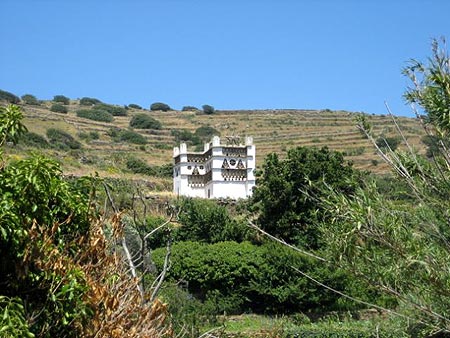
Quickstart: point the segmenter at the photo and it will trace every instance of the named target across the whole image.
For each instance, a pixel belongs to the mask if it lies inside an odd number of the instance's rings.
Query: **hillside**
[[[352,161],[357,168],[383,173],[387,171],[387,167],[381,162],[372,145],[356,129],[354,119],[356,114],[344,111],[317,110],[255,110],[217,111],[210,115],[192,111],[151,111],[143,109],[128,109],[125,116],[114,116],[114,122],[100,122],[76,116],[76,110],[90,108],[79,104],[79,100],[71,100],[66,114],[49,111],[53,101],[42,101],[39,106],[21,103],[25,117],[24,122],[29,131],[45,137],[48,128],[55,128],[67,132],[81,143],[81,149],[67,151],[53,148],[41,150],[61,161],[65,174],[88,175],[97,172],[102,176],[113,176],[140,177],[127,169],[127,159],[132,158],[143,160],[150,166],[159,166],[172,163],[172,147],[177,145],[175,137],[176,131],[187,130],[193,133],[201,126],[211,126],[220,132],[221,136],[234,135],[242,136],[247,135],[253,136],[257,151],[257,163],[259,167],[268,153],[275,152],[281,155],[288,149],[298,146],[313,146],[318,147],[327,146],[332,149],[345,152],[347,159]],[[128,129],[131,117],[142,113],[147,114],[161,122],[162,128],[157,130],[133,129],[146,139],[147,143],[142,145],[121,141],[113,140],[111,131],[117,128]],[[410,144],[423,153],[424,147],[420,140],[424,133],[417,119],[399,117],[398,122]],[[398,136],[390,116],[367,115],[368,120],[373,124],[375,135]],[[9,148],[9,153],[20,158],[31,148],[24,145]],[[170,190],[170,178],[157,178],[153,180],[160,190]],[[190,146],[191,151],[196,147]]]

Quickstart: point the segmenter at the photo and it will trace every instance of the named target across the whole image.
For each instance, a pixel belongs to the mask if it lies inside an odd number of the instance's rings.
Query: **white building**
[[[207,198],[230,198],[235,199],[242,198],[246,198],[252,194],[252,190],[255,185],[255,180],[254,171],[256,163],[255,156],[255,148],[252,137],[245,137],[245,144],[239,143],[239,138],[233,137],[227,137],[227,144],[222,144],[219,137],[215,136],[210,143],[205,143],[203,152],[188,152],[186,143],[181,143],[179,147],[174,147],[174,170],[173,174],[174,190],[174,194],[185,196]]]

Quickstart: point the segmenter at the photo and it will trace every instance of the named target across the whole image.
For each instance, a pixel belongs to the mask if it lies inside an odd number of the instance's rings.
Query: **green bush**
[[[102,103],[98,103],[100,104],[94,104],[96,105],[92,108],[95,110],[101,110],[106,111],[112,115],[115,116],[126,116],[127,114],[127,110],[123,107],[108,104]]]
[[[376,143],[377,146],[384,151],[388,150],[389,148],[393,151],[395,151],[397,149],[401,142],[401,138],[399,137],[383,137],[381,136],[377,138]]]
[[[150,110],[155,111],[167,111],[172,110],[170,106],[164,103],[160,102],[154,102],[156,103],[152,103],[150,107]]]
[[[85,97],[84,97],[79,101],[80,105],[91,106],[93,105],[102,103],[101,101],[95,98]]]
[[[133,116],[129,123],[130,127],[141,129],[157,129],[157,130],[162,128],[162,124],[157,120],[152,117],[145,114],[138,114],[134,116]]]
[[[58,103],[51,105],[50,111],[54,112],[63,113],[65,114],[68,113],[68,108],[63,105]]]
[[[20,142],[25,145],[32,147],[39,148],[50,148],[50,145],[46,139],[42,136],[38,134],[31,132],[27,132],[21,136]]]
[[[103,110],[87,109],[76,110],[76,115],[79,117],[85,118],[96,121],[105,122],[113,122],[114,120],[113,116],[109,113],[108,112]]]
[[[63,95],[55,95],[53,99],[54,103],[55,102],[61,103],[65,105],[69,105],[70,103],[70,99],[67,97]]]
[[[40,103],[38,99],[33,95],[29,94],[24,94],[26,95],[22,95],[21,98],[24,103],[31,105],[40,105]]]
[[[193,106],[183,106],[182,109],[182,111],[199,111],[199,109],[197,107]]]
[[[208,244],[196,242],[181,242],[172,244],[171,259],[172,264],[167,276],[169,282],[174,282],[182,280],[186,282],[190,293],[210,306],[216,314],[225,313],[230,314],[251,311],[257,313],[274,313],[285,314],[314,309],[318,311],[335,306],[339,301],[339,296],[321,287],[315,283],[295,272],[293,266],[335,288],[342,289],[345,283],[345,279],[322,264],[318,264],[285,247],[275,243],[270,243],[260,246],[253,245],[248,242],[237,243],[229,241]],[[156,266],[161,270],[166,252],[166,248],[158,248],[153,251],[153,255]]]
[[[0,90],[0,100],[3,100],[8,102],[14,104],[20,103],[20,98],[17,96],[9,92],[2,90]]]
[[[215,112],[215,108],[213,106],[209,105],[204,105],[203,104],[202,109],[205,114],[213,114]]]
[[[52,146],[53,147],[64,150],[73,149],[80,149],[81,147],[81,143],[77,141],[69,134],[68,133],[58,129],[54,128],[51,128],[47,130],[46,134],[48,139]]]
[[[201,145],[202,141],[199,137],[188,130],[183,129],[181,130],[180,130],[175,129],[171,130],[171,135],[174,136],[175,140],[176,143],[185,142],[191,145]]]
[[[129,157],[126,163],[127,169],[131,170],[134,173],[142,174],[151,176],[155,174],[155,172],[152,167],[142,160],[138,159],[134,157]]]
[[[138,133],[131,130],[122,129],[116,128],[112,128],[108,131],[108,135],[116,142],[122,142],[120,141],[127,142],[137,144],[147,144],[147,142],[146,138],[142,135]]]
[[[195,132],[195,135],[199,137],[203,142],[206,142],[210,140],[214,136],[220,136],[220,132],[214,128],[210,126],[202,126],[198,128],[197,128]]]
[[[91,131],[89,132],[81,132],[78,134],[79,138],[86,140],[86,141],[95,140],[99,139],[100,136],[98,132],[96,131]]]
[[[135,104],[129,104],[128,106],[129,108],[141,110],[143,108],[139,105]]]

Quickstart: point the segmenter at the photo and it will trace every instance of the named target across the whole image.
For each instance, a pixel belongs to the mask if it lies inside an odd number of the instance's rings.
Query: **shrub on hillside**
[[[129,122],[130,127],[141,129],[160,129],[162,128],[162,124],[157,120],[145,114],[138,114],[134,116],[133,117]]]
[[[156,102],[151,104],[150,109],[153,111],[167,111],[172,110],[170,106],[164,103],[160,102]]]
[[[3,100],[13,104],[16,104],[20,102],[20,98],[17,96],[9,92],[2,90],[0,90],[0,100]]]
[[[175,129],[171,130],[171,135],[174,136],[175,140],[176,143],[185,142],[191,145],[198,145],[202,143],[201,139],[199,137],[188,130],[184,129],[178,130],[179,129]]]
[[[63,150],[74,149],[80,149],[81,147],[81,143],[77,141],[69,134],[59,129],[53,128],[49,128],[46,133],[49,140],[52,146]]]
[[[67,97],[63,95],[55,95],[53,99],[54,102],[63,103],[61,104],[68,105],[70,103],[70,99]]]
[[[207,114],[213,114],[215,112],[215,108],[213,106],[209,105],[203,105],[202,108],[204,113]]]
[[[199,109],[197,107],[193,106],[183,106],[182,109],[182,111],[199,111]]]
[[[51,146],[50,145],[46,139],[42,136],[36,133],[32,132],[25,132],[21,137],[20,142],[25,145],[28,146],[38,148],[48,148]]]
[[[220,136],[220,132],[214,128],[210,126],[202,126],[198,128],[197,128],[195,132],[195,135],[201,139],[203,142],[208,141],[214,136]]]
[[[139,105],[135,104],[129,104],[128,106],[129,108],[141,110],[143,108]]]
[[[386,150],[390,148],[393,152],[394,151],[397,149],[401,142],[401,138],[399,137],[384,137],[380,136],[376,141],[376,145],[381,149],[385,151]]]
[[[81,132],[78,134],[79,138],[87,141],[94,140],[100,139],[99,138],[100,136],[98,132],[96,131],[91,131],[89,132]]]
[[[113,116],[109,113],[108,112],[103,110],[87,109],[84,109],[76,111],[76,115],[79,117],[85,118],[96,121],[105,122],[113,122],[114,120]]]
[[[127,112],[125,108],[123,107],[107,104],[103,103],[98,103],[100,104],[96,104],[93,109],[98,110],[103,110],[108,112],[109,113],[114,116],[126,116],[127,114]]]
[[[108,131],[108,135],[116,142],[127,142],[136,144],[140,144],[142,145],[147,143],[147,141],[145,137],[138,133],[131,130],[116,128],[112,128]]]
[[[55,112],[62,113],[66,114],[68,111],[67,107],[64,106],[64,105],[57,103],[56,103],[51,106],[50,111]]]
[[[26,94],[21,96],[22,101],[26,104],[33,105],[40,105],[40,103],[38,99],[33,95],[29,94]]]
[[[151,166],[150,166],[145,162],[144,161],[134,157],[129,157],[126,163],[127,169],[131,170],[133,173],[140,174],[148,175],[150,176],[155,174],[155,172]]]
[[[86,97],[82,97],[79,102],[81,106],[82,105],[91,106],[96,104],[100,104],[101,102],[101,101],[95,98]]]

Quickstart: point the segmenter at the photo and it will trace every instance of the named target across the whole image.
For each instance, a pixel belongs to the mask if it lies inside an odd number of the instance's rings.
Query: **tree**
[[[330,189],[327,199],[322,200],[329,216],[329,221],[322,229],[333,264],[344,269],[381,292],[394,296],[402,306],[398,310],[412,322],[416,323],[418,332],[414,335],[430,336],[438,331],[441,337],[450,335],[450,263],[448,259],[450,255],[450,225],[448,215],[450,208],[450,155],[447,147],[450,128],[449,122],[450,96],[450,58],[447,52],[440,48],[435,40],[433,46],[433,53],[427,64],[415,61],[403,71],[412,81],[412,87],[408,88],[405,96],[408,101],[417,105],[426,130],[437,137],[440,147],[432,149],[432,161],[422,158],[409,146],[410,152],[396,152],[380,149],[373,138],[369,127],[360,123],[358,126],[376,146],[382,157],[392,167],[397,181],[402,182],[409,187],[410,197],[402,201],[380,194],[377,186],[373,184],[357,189],[351,199]]]
[[[24,94],[26,95],[22,95],[21,98],[24,103],[31,105],[40,105],[40,103],[37,98],[33,95],[29,94]]]
[[[170,106],[164,103],[160,102],[154,102],[156,103],[152,103],[150,107],[150,110],[155,111],[167,111],[172,110]]]
[[[70,181],[65,179],[58,163],[41,155],[34,155],[29,158],[13,161],[0,168],[0,286],[0,327],[2,337],[102,337],[127,336],[158,337],[171,334],[166,319],[166,306],[157,300],[150,300],[150,295],[140,293],[136,286],[136,280],[128,275],[129,268],[119,254],[110,252],[112,245],[120,240],[123,227],[117,214],[107,222],[99,216],[94,207],[95,188],[96,181],[87,178]],[[18,140],[26,130],[21,121],[22,115],[19,107],[11,105],[7,107],[0,107],[0,163],[4,161],[2,150],[6,140]],[[114,233],[109,239],[104,234],[110,230]]]
[[[61,103],[65,105],[69,105],[70,101],[71,100],[67,97],[63,95],[55,95],[53,99],[54,102]]]
[[[332,151],[327,148],[318,149],[314,148],[299,147],[288,151],[286,159],[280,160],[277,154],[272,153],[268,155],[263,165],[262,171],[257,179],[257,184],[251,200],[251,207],[258,215],[257,222],[262,229],[293,244],[315,249],[319,246],[319,239],[317,225],[323,218],[323,211],[320,205],[320,201],[324,196],[323,187],[330,186],[348,196],[352,194],[358,184],[357,173],[350,164],[345,162],[342,153]]]
[[[183,106],[182,109],[182,111],[199,111],[199,109],[197,107],[193,106]]]
[[[138,114],[133,116],[129,123],[130,127],[141,129],[154,129],[158,130],[162,128],[162,123],[150,116],[145,114]]]
[[[20,103],[20,98],[17,96],[9,92],[2,90],[0,90],[0,100],[4,100],[12,104],[15,104]]]
[[[210,141],[213,136],[220,136],[220,132],[214,128],[210,126],[206,125],[208,126],[202,126],[196,129],[195,131],[195,135],[201,139],[204,142]]]
[[[204,113],[207,114],[213,114],[215,111],[214,107],[210,105],[203,105],[202,108]]]
[[[86,97],[84,97],[79,100],[80,105],[93,106],[93,105],[102,103],[101,101],[95,98]]]

